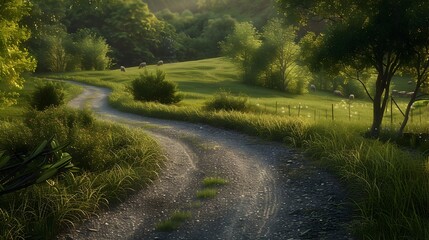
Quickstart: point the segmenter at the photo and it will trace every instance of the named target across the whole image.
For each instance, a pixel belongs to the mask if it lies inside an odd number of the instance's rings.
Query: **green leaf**
[[[58,170],[59,169],[54,169],[52,168],[50,169],[45,172],[40,176],[39,177],[35,182],[36,183],[40,183],[47,180],[48,179],[52,177],[57,174]]]
[[[0,169],[4,166],[8,164],[11,158],[9,157],[11,156],[5,155],[5,152],[4,151],[0,153]]]

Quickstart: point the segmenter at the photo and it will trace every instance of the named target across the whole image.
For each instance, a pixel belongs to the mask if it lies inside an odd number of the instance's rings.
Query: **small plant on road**
[[[227,180],[219,177],[206,177],[203,181],[203,185],[206,187],[212,187],[225,185],[229,182]]]
[[[204,188],[204,189],[197,191],[197,193],[196,194],[198,199],[204,199],[213,198],[218,194],[218,190],[214,188]]]
[[[204,188],[196,193],[198,199],[204,199],[213,198],[218,195],[218,191],[217,187],[223,186],[224,185],[228,183],[229,182],[225,179],[218,177],[207,177],[203,179],[203,184]]]
[[[175,211],[169,219],[162,221],[161,222],[157,224],[156,229],[157,231],[166,232],[177,230],[180,225],[185,221],[189,219],[192,216],[190,212],[186,211]]]

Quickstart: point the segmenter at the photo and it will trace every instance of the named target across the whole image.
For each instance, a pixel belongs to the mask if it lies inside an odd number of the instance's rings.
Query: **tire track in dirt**
[[[158,180],[117,207],[87,221],[80,226],[60,236],[59,239],[349,239],[350,234],[347,228],[350,221],[350,213],[348,207],[336,208],[337,205],[344,205],[344,192],[337,180],[327,172],[317,169],[298,152],[287,148],[278,143],[267,142],[235,132],[218,129],[204,125],[148,118],[117,111],[108,106],[107,97],[110,91],[102,88],[79,84],[85,88],[84,92],[68,104],[79,109],[88,106],[97,114],[98,118],[144,129],[162,146],[166,154],[167,162]],[[202,180],[208,176],[218,176],[228,179],[229,184],[221,188],[217,198],[200,202],[198,208],[194,206],[197,201],[195,194],[201,187]],[[176,210],[184,210],[192,212],[192,218],[182,225],[177,231],[166,233],[154,231],[155,225],[169,216]],[[320,190],[321,182],[327,191]]]

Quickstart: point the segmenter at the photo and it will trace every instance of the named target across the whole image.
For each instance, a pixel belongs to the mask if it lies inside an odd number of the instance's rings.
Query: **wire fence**
[[[356,102],[352,100],[342,100],[339,102],[324,106],[319,106],[315,107],[304,104],[289,104],[286,102],[275,102],[275,104],[268,105],[258,105],[262,112],[270,113],[279,115],[302,118],[317,121],[323,120],[342,121],[348,121],[352,122],[355,121],[371,123],[373,115],[373,106],[369,103]],[[394,98],[389,102],[384,115],[383,124],[397,125],[401,123],[404,118],[403,114],[405,111],[407,103],[394,103]],[[409,117],[409,123],[419,125],[429,125],[429,106],[420,106],[418,107],[412,107]]]

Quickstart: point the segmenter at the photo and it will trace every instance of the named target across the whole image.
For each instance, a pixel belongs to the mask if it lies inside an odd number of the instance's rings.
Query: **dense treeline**
[[[21,25],[28,30],[29,38],[25,45],[28,50],[37,61],[37,71],[51,71],[56,72],[78,70],[99,70],[122,65],[129,66],[134,66],[142,62],[153,63],[159,60],[170,61],[178,61],[204,58],[218,56],[220,52],[218,43],[231,33],[237,19],[247,19],[254,18],[259,23],[265,22],[273,11],[274,4],[269,0],[260,1],[256,4],[245,4],[241,1],[231,2],[232,5],[241,4],[247,6],[253,6],[238,12],[231,11],[231,6],[227,7],[224,1],[187,1],[187,4],[180,4],[180,1],[173,3],[166,1],[117,0],[97,0],[91,1],[69,0],[32,0],[25,3],[26,8],[23,14],[27,13],[20,21]],[[152,9],[159,10],[155,13]]]
[[[82,1],[66,0],[56,1],[32,0],[30,13],[21,21],[31,31],[31,37],[27,44],[30,51],[38,61],[38,71],[59,71],[83,69],[88,70],[96,70],[108,68],[110,64],[117,65],[137,65],[141,60],[154,61],[160,57],[171,54],[173,45],[174,29],[162,21],[158,20],[145,3],[135,0],[110,0],[101,2],[93,1]],[[59,65],[53,67],[53,62]],[[90,61],[91,57],[96,62]]]

